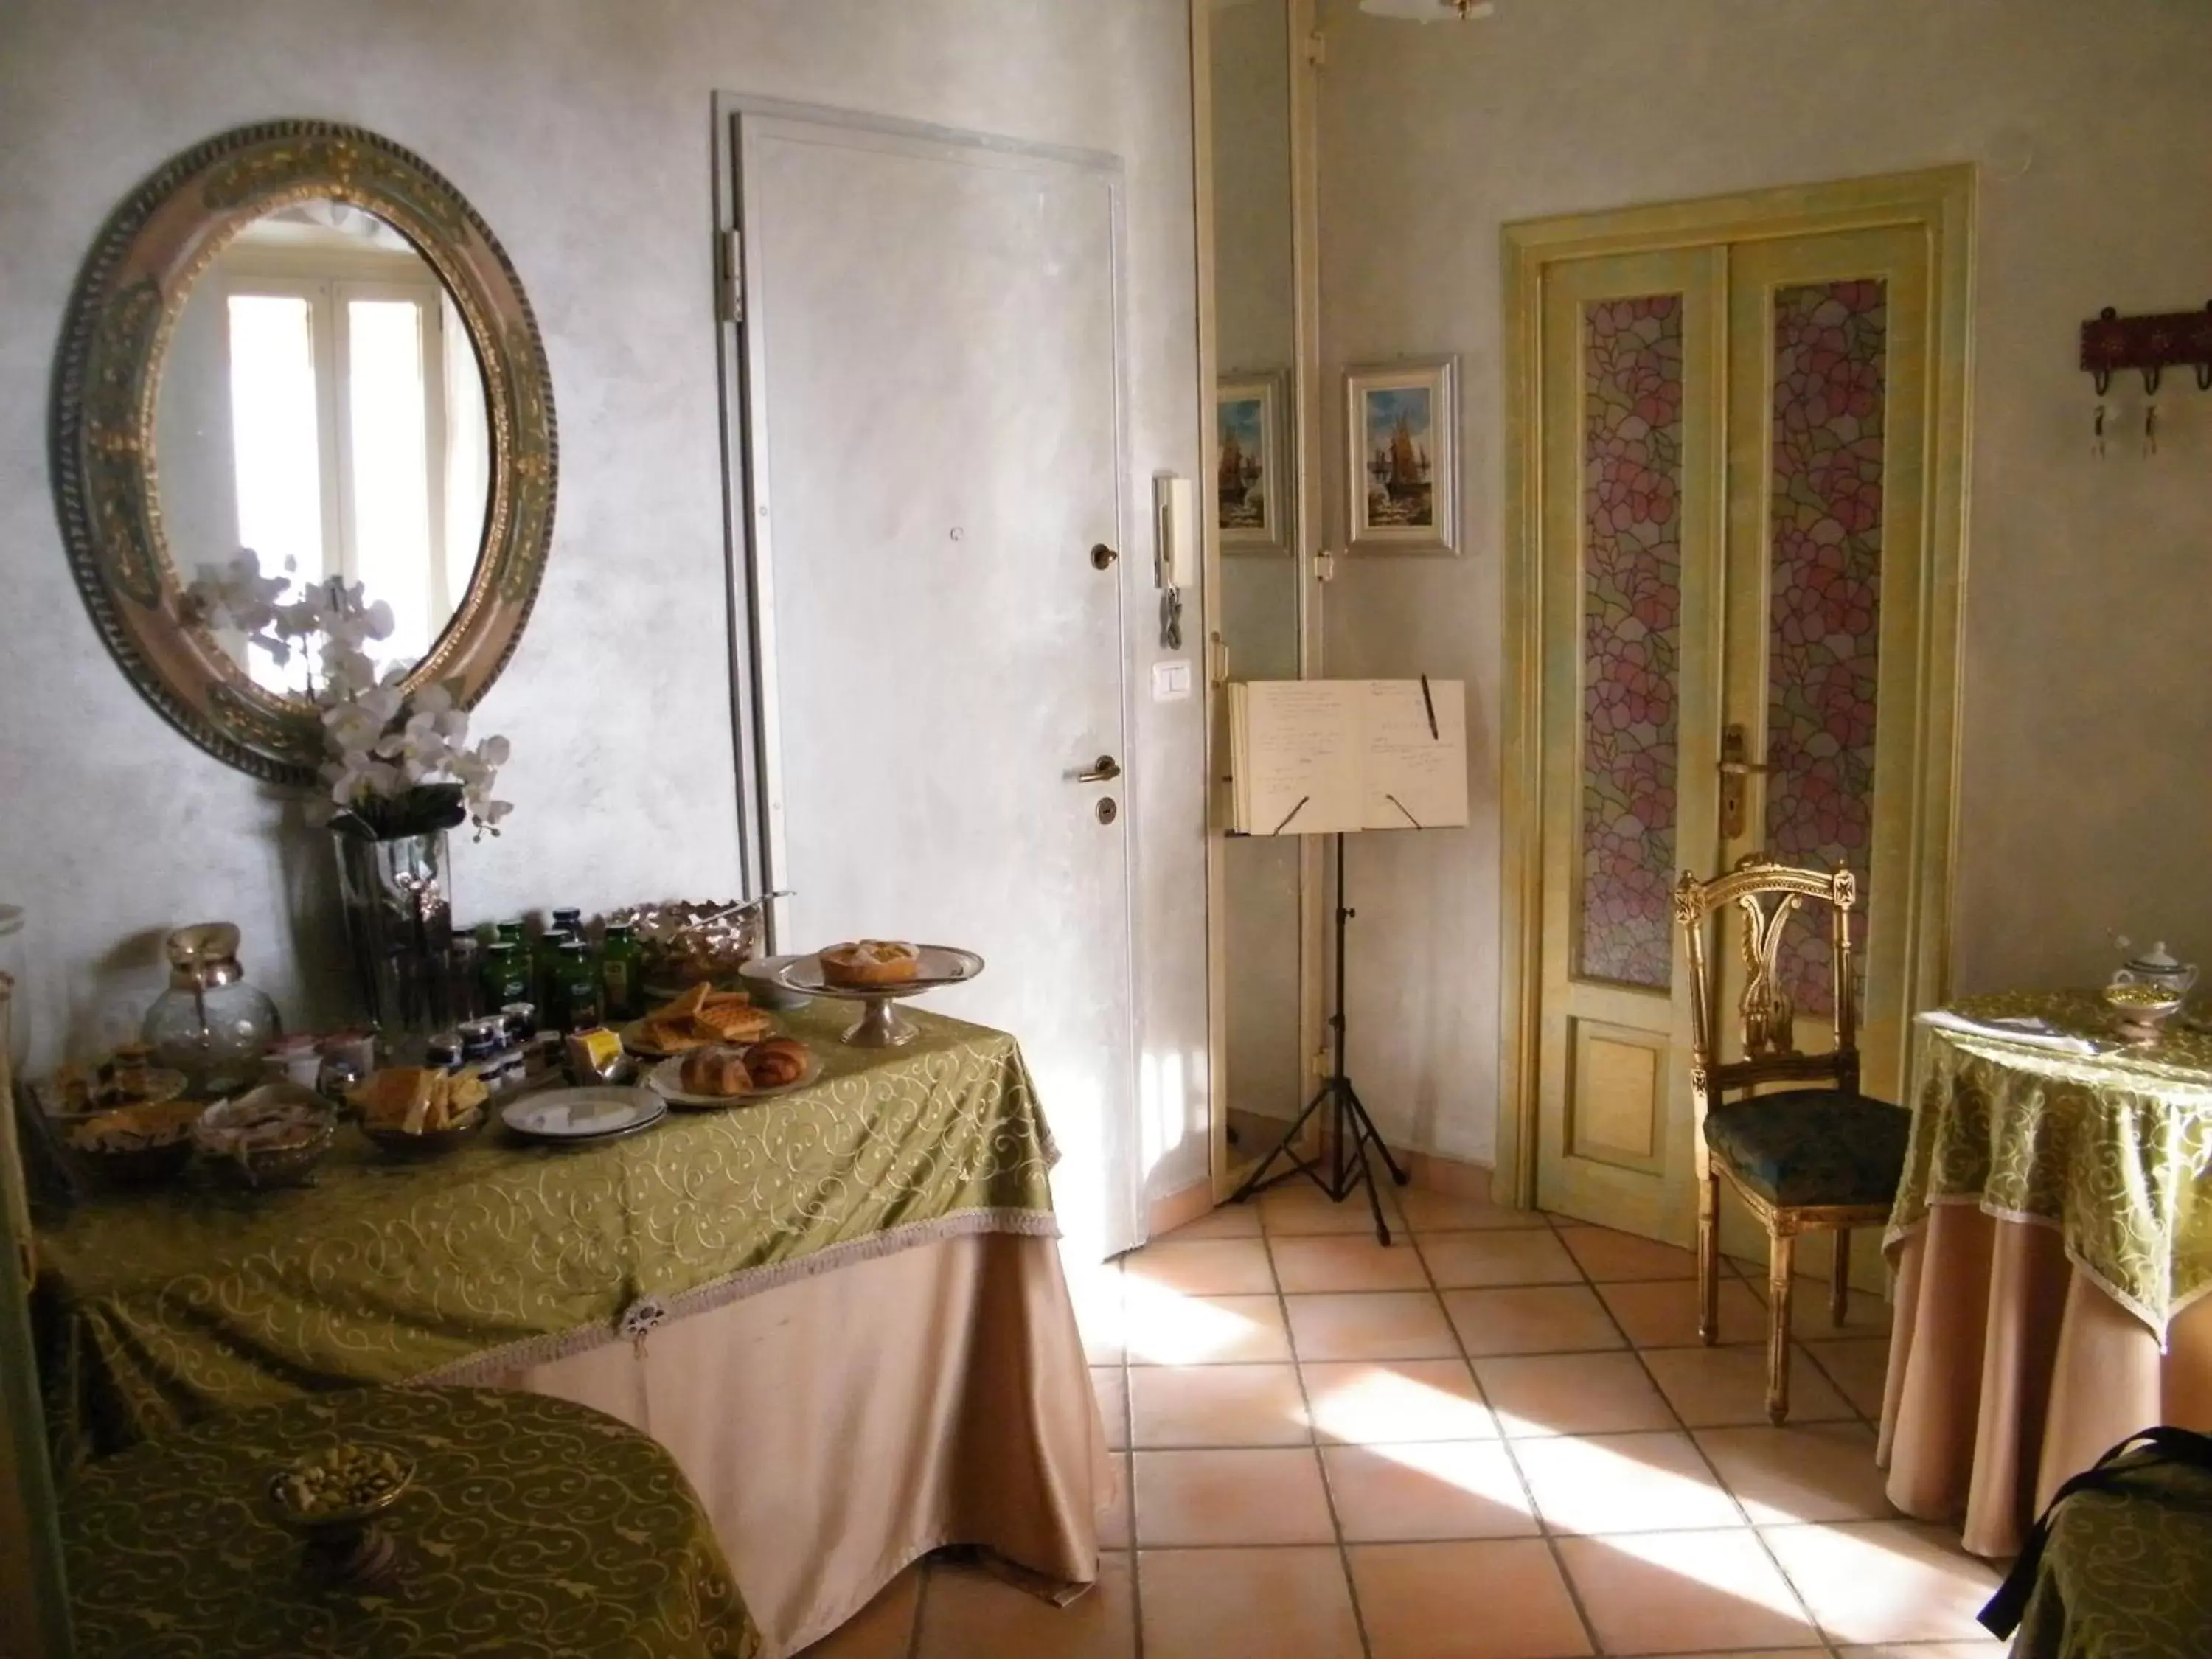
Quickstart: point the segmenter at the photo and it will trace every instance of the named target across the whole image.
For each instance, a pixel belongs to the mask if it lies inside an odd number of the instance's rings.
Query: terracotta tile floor
[[[1723,1346],[1698,1347],[1688,1255],[1607,1231],[1418,1191],[1403,1194],[1395,1246],[1376,1244],[1361,1200],[1332,1206],[1310,1188],[1287,1188],[1214,1215],[1073,1283],[1121,1490],[1101,1516],[1105,1569],[1096,1591],[1058,1610],[968,1565],[920,1563],[805,1659],[1568,1659],[1587,1655],[1729,1656],[1729,1659],[1993,1659],[2003,1650],[1972,1621],[1996,1577],[1942,1531],[1900,1519],[1887,1504],[1873,1457],[1888,1313],[1878,1297],[1855,1296],[1845,1330],[1831,1329],[1818,1285],[1798,1295],[1791,1422],[1775,1430],[1763,1411],[1764,1265],[1730,1263],[1723,1288]]]

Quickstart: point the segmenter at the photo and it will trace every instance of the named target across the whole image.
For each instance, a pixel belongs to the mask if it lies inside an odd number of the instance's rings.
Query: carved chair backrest
[[[1683,932],[1690,963],[1692,1009],[1692,1079],[1699,1121],[1723,1091],[1768,1083],[1832,1081],[1835,1087],[1856,1093],[1859,1071],[1851,921],[1857,901],[1856,879],[1850,870],[1802,869],[1755,853],[1718,878],[1705,882],[1684,871],[1674,891],[1674,918]],[[1803,1054],[1796,1047],[1796,1006],[1783,981],[1779,957],[1791,917],[1808,901],[1829,911],[1833,997],[1833,1048],[1826,1053]],[[1738,1002],[1741,1058],[1723,1061],[1720,1041],[1716,954],[1728,917],[1740,917],[1744,983]]]

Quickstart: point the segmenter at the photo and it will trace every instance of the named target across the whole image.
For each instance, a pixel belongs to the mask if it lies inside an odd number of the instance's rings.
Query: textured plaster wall
[[[222,915],[245,928],[246,965],[300,1024],[327,1017],[344,989],[326,846],[301,826],[297,802],[204,757],[139,700],[97,639],[68,574],[50,502],[44,433],[48,374],[64,307],[80,260],[113,204],[172,154],[231,125],[294,114],[362,124],[419,152],[467,194],[504,243],[535,305],[554,373],[562,447],[559,515],[544,593],[509,672],[482,705],[479,730],[507,732],[515,757],[501,782],[516,809],[502,839],[456,848],[462,919],[564,902],[597,908],[653,896],[726,894],[738,888],[737,791],[731,756],[720,447],[710,274],[712,94],[747,91],[1116,153],[1127,163],[1128,525],[1140,536],[1153,472],[1198,467],[1188,12],[1182,0],[11,0],[0,12],[0,896],[29,907],[40,1056],[120,1035],[160,986],[159,935],[172,923]],[[1133,733],[1146,1114],[1157,1189],[1202,1177],[1205,1020],[1200,702],[1138,706]],[[1144,684],[1152,657],[1147,557],[1128,558],[1133,674]]]
[[[2091,387],[2074,367],[2076,324],[2106,304],[2128,311],[2189,309],[2212,297],[2212,213],[2205,208],[2212,131],[2212,9],[2192,0],[1500,0],[1491,22],[1417,26],[1363,16],[1348,0],[1328,0],[1320,114],[1324,364],[1332,377],[1345,363],[1449,349],[1463,356],[1467,556],[1456,561],[1376,560],[1349,568],[1328,588],[1327,672],[1339,676],[1427,673],[1467,680],[1474,820],[1466,831],[1363,839],[1353,852],[1352,1062],[1364,1098],[1392,1139],[1480,1161],[1493,1151],[1499,1046],[1498,779],[1503,416],[1499,227],[1509,220],[1964,161],[1981,163],[1954,981],[1962,991],[2100,979],[2112,929],[2212,955],[2212,883],[2203,875],[2212,819],[2212,676],[2203,649],[2206,545],[2212,541],[2212,396],[2167,379],[2161,454],[2141,457],[2142,386],[2115,387],[2111,455],[2090,459]],[[1340,500],[1323,534],[1342,538]]]

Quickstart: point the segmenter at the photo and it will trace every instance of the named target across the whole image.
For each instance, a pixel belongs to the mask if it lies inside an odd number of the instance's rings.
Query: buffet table
[[[2093,995],[2069,993],[1984,996],[1959,1005],[1972,1019],[2033,1015],[2102,1045],[2096,1054],[2066,1054],[1975,1033],[1924,1030],[1915,1070],[1913,1139],[1885,1245],[1897,1267],[1897,1294],[1879,1450],[1892,1503],[1921,1519],[1962,1519],[1965,1547],[1989,1557],[2013,1554],[2058,1486],[2133,1432],[2158,1422],[2212,1429],[2212,1037],[2180,1030],[2140,1048],[2112,1045],[2111,1018]]]
[[[665,1450],[622,1424],[557,1400],[483,1389],[354,1390],[222,1416],[93,1465],[62,1494],[61,1516],[77,1653],[90,1659],[281,1659],[341,1651],[351,1659],[407,1659],[428,1652],[492,1651],[521,1659],[582,1654],[650,1659],[747,1659],[760,1648],[708,1520]],[[262,1495],[272,1469],[338,1441],[394,1451],[413,1465],[413,1481],[379,1526],[395,1547],[390,1568],[373,1583],[317,1587],[305,1579],[300,1535],[277,1524]]]
[[[779,1017],[823,1058],[821,1079],[797,1092],[730,1110],[673,1114],[649,1133],[600,1146],[553,1149],[516,1144],[499,1130],[433,1162],[394,1161],[347,1130],[307,1188],[254,1195],[226,1189],[198,1168],[169,1189],[99,1197],[39,1237],[39,1300],[52,1433],[64,1467],[210,1414],[361,1383],[507,1382],[599,1406],[668,1446],[712,1516],[769,1655],[793,1650],[843,1620],[916,1555],[945,1542],[981,1543],[1056,1586],[1096,1577],[1095,1510],[1111,1476],[1059,1257],[1047,1173],[1055,1154],[1015,1042],[1006,1034],[920,1013],[921,1037],[900,1050],[854,1050],[836,1041],[850,1013],[817,1005]]]

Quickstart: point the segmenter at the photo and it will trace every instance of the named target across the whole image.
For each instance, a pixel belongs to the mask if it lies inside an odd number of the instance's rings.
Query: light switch
[[[1188,700],[1192,695],[1193,679],[1191,661],[1187,659],[1173,659],[1156,662],[1152,667],[1152,699],[1157,702]]]

